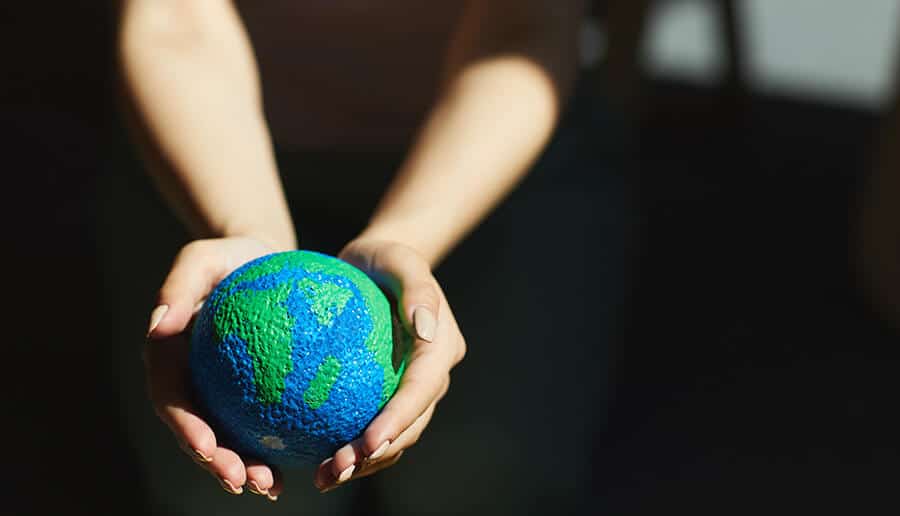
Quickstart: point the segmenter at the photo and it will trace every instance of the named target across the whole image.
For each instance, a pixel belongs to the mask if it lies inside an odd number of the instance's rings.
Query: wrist
[[[275,252],[294,250],[298,248],[298,243],[296,237],[292,228],[288,229],[277,230],[270,228],[235,227],[223,232],[223,237],[243,237],[252,238],[261,242],[272,249]]]
[[[374,241],[393,242],[402,244],[413,249],[433,267],[442,255],[442,249],[438,242],[433,240],[421,224],[413,224],[397,221],[373,220],[353,241]]]

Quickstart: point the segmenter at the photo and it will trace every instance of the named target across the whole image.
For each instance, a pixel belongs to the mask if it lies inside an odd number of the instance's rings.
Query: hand
[[[317,488],[325,492],[353,479],[370,475],[396,463],[406,449],[415,444],[432,417],[437,403],[446,393],[449,386],[449,371],[464,358],[466,344],[449,306],[425,259],[410,247],[394,242],[361,238],[349,243],[338,256],[362,270],[399,300],[398,307],[404,326],[415,337],[408,364],[395,394],[358,439],[340,448],[334,456],[323,461],[316,471],[314,481]]]
[[[206,297],[221,280],[238,267],[255,258],[273,252],[271,248],[259,240],[245,237],[226,238],[194,241],[180,251],[160,291],[158,305],[152,312],[144,359],[149,396],[160,419],[168,425],[182,449],[198,464],[215,477],[226,492],[240,495],[246,483],[249,490],[275,501],[283,488],[280,474],[265,464],[251,460],[244,460],[233,451],[218,445],[212,429],[199,415],[190,402],[188,376],[188,327]]]

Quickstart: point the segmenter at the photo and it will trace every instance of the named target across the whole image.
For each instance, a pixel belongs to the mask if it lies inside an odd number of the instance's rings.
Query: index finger
[[[175,337],[148,342],[144,351],[144,357],[148,394],[160,419],[169,427],[182,447],[195,458],[205,463],[210,462],[217,449],[217,443],[213,431],[197,412],[187,394],[189,388],[187,384],[187,343],[183,335]]]
[[[449,381],[449,371],[454,363],[454,344],[448,340],[456,337],[448,329],[452,317],[446,309],[441,311],[441,320],[438,325],[437,337],[431,342],[416,338],[407,368],[400,380],[399,387],[394,395],[368,427],[361,438],[362,449],[366,457],[371,457],[374,452],[386,448],[385,444],[393,441],[420,416],[425,412],[432,403],[444,393],[444,387]]]
[[[152,315],[148,336],[159,338],[169,337],[185,331],[199,304],[225,274],[220,258],[208,241],[194,241],[184,247],[178,254],[159,292],[157,306]]]

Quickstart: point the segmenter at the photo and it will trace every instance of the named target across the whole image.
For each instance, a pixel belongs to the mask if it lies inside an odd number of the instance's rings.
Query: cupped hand
[[[464,358],[466,344],[442,290],[432,274],[429,263],[413,249],[397,242],[360,238],[347,245],[339,256],[362,270],[398,300],[398,311],[406,330],[415,338],[407,366],[395,394],[358,439],[342,447],[331,457],[322,462],[315,472],[314,483],[323,493],[356,478],[370,475],[396,463],[406,449],[416,443],[431,419],[437,403],[447,392],[450,380],[450,370]]]
[[[194,241],[180,251],[159,293],[158,304],[152,313],[144,353],[145,372],[149,396],[159,417],[170,429],[183,451],[214,477],[228,493],[241,494],[245,485],[250,491],[275,501],[283,488],[279,472],[260,462],[242,458],[232,450],[218,445],[214,432],[198,413],[190,400],[188,374],[188,328],[203,301],[217,284],[231,272],[248,261],[273,252],[269,246],[258,240],[246,236]]]

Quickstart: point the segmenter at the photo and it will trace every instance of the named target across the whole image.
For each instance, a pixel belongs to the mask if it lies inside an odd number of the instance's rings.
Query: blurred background
[[[896,1],[778,0],[598,1],[583,31],[584,74],[611,111],[609,133],[582,136],[616,140],[615,165],[634,187],[635,219],[626,242],[589,245],[620,245],[626,258],[621,341],[616,343],[612,402],[593,451],[596,468],[574,483],[588,486],[597,501],[580,509],[583,514],[658,514],[674,508],[712,514],[812,512],[890,513],[896,511],[897,427],[893,416],[898,364],[895,293],[900,195],[893,153],[900,143],[895,128],[900,6]],[[151,512],[152,505],[120,407],[147,403],[112,389],[107,326],[116,324],[102,308],[117,301],[103,298],[111,278],[97,257],[103,247],[127,243],[105,241],[97,180],[109,166],[111,142],[123,139],[116,122],[113,15],[102,2],[56,4],[7,2],[0,9],[0,129],[6,185],[3,203],[8,259],[5,288],[11,310],[4,366],[9,514],[51,514],[83,508],[101,514]],[[457,262],[470,265],[480,241],[477,233]]]

